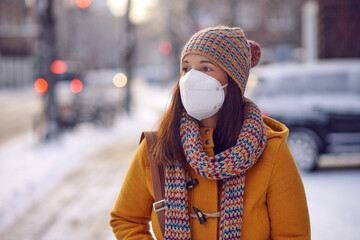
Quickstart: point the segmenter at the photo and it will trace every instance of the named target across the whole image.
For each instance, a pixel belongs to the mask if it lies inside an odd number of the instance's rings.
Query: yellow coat
[[[288,135],[288,129],[282,124],[272,119],[264,117],[268,140],[265,150],[255,165],[246,172],[246,177],[241,240],[284,239],[310,239],[310,223],[304,188],[299,173],[286,143],[286,139]],[[149,221],[152,221],[153,230],[158,240],[162,238],[156,215],[152,209],[153,197],[153,190],[146,141],[143,141],[137,150],[128,171],[118,198],[112,211],[110,223],[117,239],[153,239],[149,232]],[[203,212],[214,213],[220,210],[221,181],[209,180],[199,175],[189,166],[190,177],[199,179],[199,184],[188,191],[189,211],[194,214],[192,207],[194,206]],[[218,239],[219,225],[219,218],[208,218],[204,224],[200,224],[198,219],[190,218],[191,238],[197,240],[213,240]],[[200,129],[205,151],[209,156],[213,155],[212,129],[208,135],[204,129]]]

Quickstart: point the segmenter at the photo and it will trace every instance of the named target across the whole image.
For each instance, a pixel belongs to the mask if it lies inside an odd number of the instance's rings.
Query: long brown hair
[[[155,159],[160,163],[165,164],[169,163],[171,164],[178,163],[185,164],[186,162],[180,137],[180,126],[181,114],[184,109],[181,101],[179,83],[177,83],[174,89],[171,102],[160,123],[159,129],[156,135],[156,141],[151,150],[154,154]],[[229,76],[228,78],[227,95],[219,114],[213,138],[215,146],[214,149],[215,154],[225,150],[235,145],[242,126],[243,116],[243,107],[242,94],[240,89],[234,81]]]

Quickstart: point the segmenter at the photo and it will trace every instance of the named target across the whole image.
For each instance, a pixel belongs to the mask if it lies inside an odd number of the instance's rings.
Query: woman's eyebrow
[[[209,63],[215,66],[215,64],[213,62],[205,60],[199,62],[202,63]]]
[[[199,62],[202,63],[200,64],[207,63],[211,64],[215,66],[217,66],[212,62],[207,60],[203,60]],[[186,60],[185,60],[181,63],[185,63],[189,64],[190,63]]]

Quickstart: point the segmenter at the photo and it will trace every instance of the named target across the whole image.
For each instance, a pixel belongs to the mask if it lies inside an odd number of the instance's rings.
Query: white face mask
[[[206,74],[196,70],[191,70],[180,78],[179,84],[180,90],[181,100],[184,107],[188,114],[193,117],[199,121],[212,116],[217,113],[220,109],[223,103],[225,98],[223,89],[229,84],[222,86],[219,81],[212,77]]]

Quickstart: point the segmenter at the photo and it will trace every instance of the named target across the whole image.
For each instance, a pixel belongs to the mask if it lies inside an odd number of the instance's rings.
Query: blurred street
[[[0,216],[0,239],[114,239],[109,224],[109,213],[114,204],[127,168],[136,149],[142,130],[151,130],[159,115],[164,110],[169,94],[169,88],[155,87],[148,91],[148,86],[135,82],[136,90],[134,94],[134,106],[141,106],[142,111],[134,110],[132,116],[119,116],[114,127],[110,128],[99,128],[89,123],[80,125],[73,131],[63,133],[59,139],[43,144],[38,142],[35,135],[30,128],[22,130],[20,135],[12,134],[11,138],[5,139],[0,145]],[[25,101],[36,102],[37,97],[19,92],[17,96]],[[29,120],[33,114],[31,110],[22,117]],[[150,97],[155,101],[149,102]],[[4,110],[0,110],[1,117]],[[6,97],[2,96],[5,103]]]
[[[1,114],[0,123],[0,144],[4,143],[10,139],[19,135],[25,132],[32,130],[33,126],[33,119],[36,113],[40,113],[42,101],[40,97],[35,96],[35,92],[31,89],[25,88],[27,89],[15,90],[7,90],[9,91],[2,90],[0,93],[0,116]]]
[[[31,207],[20,215],[10,227],[0,234],[0,239],[8,240],[13,239],[46,239],[50,240],[61,239],[114,239],[108,223],[109,219],[109,211],[113,206],[130,160],[138,142],[120,139],[116,143],[106,147],[88,158],[75,168],[70,171],[56,184],[47,192],[42,195]]]
[[[114,129],[96,129],[86,125],[79,127],[73,132],[65,133],[59,141],[44,145],[34,144],[32,137],[25,132],[21,136],[14,139],[20,147],[15,148],[12,141],[4,141],[0,147],[0,166],[1,172],[0,183],[2,187],[0,205],[0,239],[8,240],[19,239],[53,240],[92,239],[115,239],[108,224],[110,211],[115,201],[133,154],[137,147],[140,134],[142,130],[151,130],[158,116],[163,110],[170,91],[168,89],[138,84],[136,88],[136,105],[141,107],[135,111],[132,117],[120,117]],[[302,175],[307,195],[312,227],[312,239],[340,239],[353,240],[358,239],[360,232],[358,227],[360,223],[360,189],[358,185],[360,179],[359,156],[354,155],[349,157],[323,156],[320,160],[321,169],[313,173],[303,173]],[[147,101],[151,97],[156,100],[152,102]],[[45,157],[41,154],[47,154],[47,158],[39,160]]]

